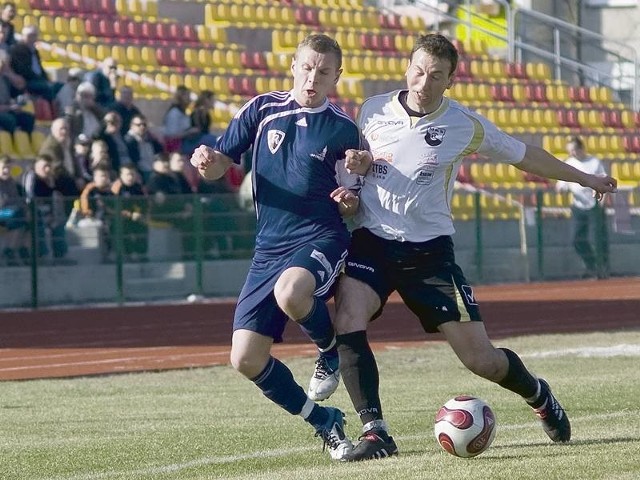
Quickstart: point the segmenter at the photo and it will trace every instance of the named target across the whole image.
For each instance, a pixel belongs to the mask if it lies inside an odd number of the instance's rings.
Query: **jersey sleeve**
[[[258,96],[245,104],[236,114],[229,124],[223,135],[218,138],[214,148],[218,151],[231,158],[237,164],[241,164],[241,160],[242,154],[250,148],[256,136],[259,123],[258,111],[259,113]]]
[[[516,164],[523,160],[526,152],[526,144],[500,130],[491,122],[480,115],[475,114],[472,116],[481,123],[484,133],[482,141],[477,151],[480,154],[487,157],[496,162]]]
[[[339,186],[344,186],[358,194],[362,186],[362,179],[360,175],[349,173],[346,168],[345,165],[346,150],[350,149],[361,150],[368,150],[368,143],[360,132],[359,129],[355,128],[355,134],[350,142],[348,142],[343,156],[337,160],[335,165],[336,175],[336,181]]]

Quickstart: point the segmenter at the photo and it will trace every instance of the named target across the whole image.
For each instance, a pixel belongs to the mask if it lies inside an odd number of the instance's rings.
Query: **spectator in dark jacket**
[[[129,132],[125,135],[124,140],[127,146],[129,153],[129,157],[138,170],[142,177],[143,183],[146,184],[153,171],[153,166],[156,155],[163,152],[164,148],[162,144],[152,136],[148,129],[147,118],[141,114],[133,116]]]

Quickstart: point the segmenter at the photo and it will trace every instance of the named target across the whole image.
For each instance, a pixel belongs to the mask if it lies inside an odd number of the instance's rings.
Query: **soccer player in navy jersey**
[[[253,191],[257,217],[257,232],[255,252],[247,278],[238,300],[234,318],[231,357],[233,367],[256,384],[268,398],[290,413],[304,418],[328,446],[332,458],[341,460],[353,447],[343,430],[343,414],[339,409],[317,405],[295,381],[290,370],[270,353],[273,342],[280,342],[288,317],[297,322],[321,351],[334,360],[332,370],[324,363],[319,367],[321,379],[337,386],[337,355],[334,332],[325,300],[333,293],[334,283],[343,267],[351,237],[342,217],[355,213],[358,206],[359,177],[348,173],[345,168],[346,149],[363,149],[364,144],[356,124],[327,98],[341,76],[342,51],[336,41],[325,35],[313,34],[302,41],[295,52],[291,66],[294,82],[292,92],[278,91],[256,96],[240,109],[214,147],[199,146],[190,160],[205,179],[219,179],[233,163],[239,164],[243,153],[251,147]]]
[[[371,149],[347,153],[347,170],[365,174],[360,196],[360,209],[354,219],[355,227],[345,269],[337,290],[335,324],[342,376],[347,390],[364,426],[361,440],[344,459],[349,461],[390,456],[398,452],[394,439],[388,435],[381,407],[377,364],[367,340],[366,331],[369,321],[380,314],[390,294],[395,290],[420,321],[426,332],[441,332],[463,364],[471,371],[521,396],[534,410],[548,436],[557,443],[570,440],[571,428],[566,413],[551,391],[547,382],[531,374],[516,353],[506,348],[495,348],[488,338],[473,291],[455,260],[452,237],[454,230],[450,207],[457,172],[464,157],[476,152],[496,162],[507,162],[522,170],[542,176],[578,183],[595,191],[596,197],[616,190],[616,180],[608,176],[589,175],[567,165],[539,147],[525,144],[501,131],[486,119],[443,95],[453,83],[458,57],[455,46],[441,34],[418,36],[409,58],[405,88],[369,98],[361,107],[358,123]]]

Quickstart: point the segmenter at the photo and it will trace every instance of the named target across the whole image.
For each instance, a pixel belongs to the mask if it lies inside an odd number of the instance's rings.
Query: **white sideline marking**
[[[118,477],[131,478],[137,475],[147,475],[172,473],[196,467],[219,464],[226,464],[246,460],[261,458],[274,458],[283,457],[293,454],[317,451],[319,446],[315,446],[261,451],[239,455],[233,455],[213,457],[206,457],[185,462],[150,467],[133,470],[114,470],[60,477],[47,477],[47,480],[97,480]],[[627,410],[609,413],[572,418],[572,422],[589,422],[595,420],[604,420],[617,417],[628,416],[634,413]],[[500,425],[501,430],[518,430],[531,428],[537,426],[539,422],[530,422],[522,424]],[[398,440],[418,440],[432,437],[431,431],[427,434],[417,435],[395,436]]]
[[[574,355],[582,357],[603,357],[626,356],[640,356],[640,345],[626,344],[619,344],[619,345],[604,347],[585,347],[538,352],[526,354],[522,354],[521,357],[536,358],[555,357],[571,355]]]

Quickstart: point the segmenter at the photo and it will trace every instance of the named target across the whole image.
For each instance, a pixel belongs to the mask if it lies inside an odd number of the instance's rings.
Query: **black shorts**
[[[362,228],[354,231],[345,270],[346,274],[369,285],[380,297],[381,307],[373,318],[380,315],[389,296],[393,291],[397,291],[409,309],[418,316],[425,331],[431,333],[438,331],[438,326],[449,321],[482,321],[478,305],[475,299],[472,287],[467,282],[461,269],[455,262],[453,242],[450,236],[442,236],[425,242],[415,243],[382,239],[366,229]]]

